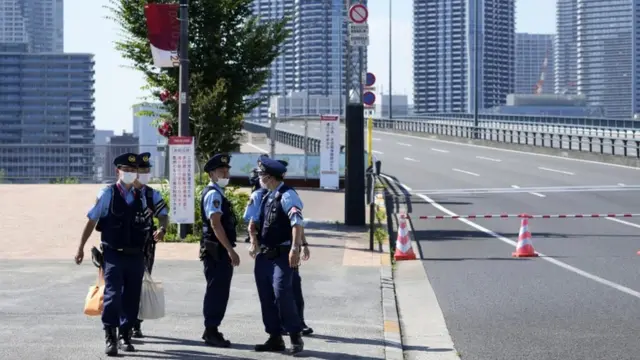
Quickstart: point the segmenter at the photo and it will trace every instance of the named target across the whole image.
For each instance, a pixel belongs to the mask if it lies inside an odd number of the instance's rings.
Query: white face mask
[[[259,179],[259,183],[261,188],[266,188],[266,186],[263,180],[261,179]]]
[[[149,173],[144,173],[142,174],[138,174],[138,180],[141,184],[145,185],[148,184],[151,178],[151,174]]]
[[[126,184],[128,185],[133,183],[136,179],[137,175],[136,173],[126,172],[121,172],[120,177],[121,181]]]
[[[223,187],[227,186],[229,182],[229,178],[219,178],[216,182],[217,185],[221,187]]]

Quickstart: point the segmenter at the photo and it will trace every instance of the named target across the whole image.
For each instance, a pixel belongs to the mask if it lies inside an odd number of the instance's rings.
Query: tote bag
[[[95,285],[90,286],[85,301],[84,310],[84,314],[88,316],[99,316],[102,314],[104,298],[104,291],[105,289],[103,269],[99,267],[97,280]]]
[[[143,320],[158,319],[165,316],[165,305],[164,290],[162,282],[154,281],[148,271],[145,270],[143,279],[140,302],[139,318]]]

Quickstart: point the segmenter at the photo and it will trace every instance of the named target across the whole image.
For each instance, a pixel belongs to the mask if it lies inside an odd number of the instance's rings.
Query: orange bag
[[[84,310],[84,314],[88,316],[99,316],[102,314],[103,306],[105,285],[104,282],[104,276],[102,268],[99,268],[97,281],[95,285],[89,287],[89,291],[86,297],[85,301]]]

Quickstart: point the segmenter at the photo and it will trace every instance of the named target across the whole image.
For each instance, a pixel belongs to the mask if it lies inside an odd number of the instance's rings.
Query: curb
[[[389,251],[382,254],[380,275],[382,306],[384,347],[385,359],[390,360],[404,360],[404,354],[396,296],[391,257],[390,238],[387,244]],[[376,205],[384,209],[384,200],[379,204],[376,200]],[[389,237],[393,236],[390,232]]]

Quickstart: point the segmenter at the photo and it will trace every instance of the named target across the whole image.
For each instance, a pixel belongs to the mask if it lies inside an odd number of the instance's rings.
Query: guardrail
[[[320,154],[321,140],[318,138],[310,136],[305,137],[303,134],[288,131],[276,128],[274,141],[290,146],[305,150],[310,154]],[[249,122],[245,121],[243,127],[246,132],[265,134],[271,141],[271,130],[269,125]],[[341,144],[340,151],[344,152],[344,144]],[[305,140],[307,145],[305,147]]]
[[[632,137],[622,136],[618,137],[606,136],[599,136],[588,134],[576,134],[567,129],[563,129],[567,132],[552,132],[536,129],[530,130],[496,127],[476,127],[472,125],[455,125],[422,121],[382,120],[376,118],[373,122],[374,128],[395,131],[415,133],[423,133],[508,143],[580,151],[603,154],[619,155],[640,158],[640,137],[635,138],[636,134]]]

